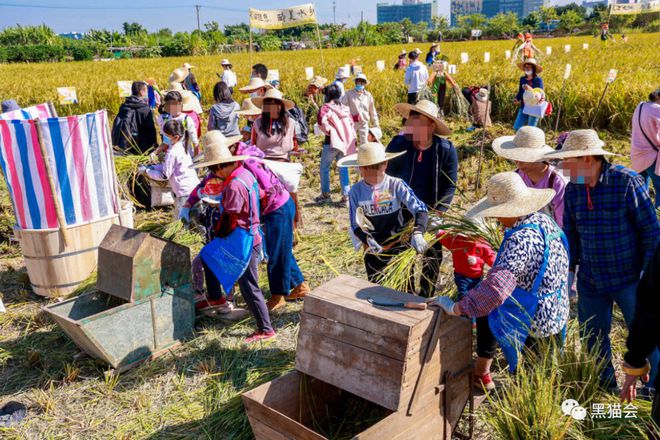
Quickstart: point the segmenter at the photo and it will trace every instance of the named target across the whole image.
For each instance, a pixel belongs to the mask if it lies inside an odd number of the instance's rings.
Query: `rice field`
[[[249,439],[253,437],[240,399],[240,393],[283,374],[293,368],[300,304],[291,304],[272,315],[278,338],[258,346],[245,347],[241,341],[251,331],[251,320],[231,324],[212,318],[203,318],[196,327],[196,337],[168,355],[119,375],[89,358],[79,355],[79,349],[38,309],[49,302],[32,294],[18,247],[11,240],[12,212],[4,184],[0,179],[0,294],[8,310],[0,315],[0,404],[15,399],[29,406],[29,415],[19,427],[0,431],[1,439]],[[617,402],[596,388],[597,365],[580,344],[573,309],[568,349],[561,353],[548,349],[545,357],[532,360],[521,375],[509,378],[501,358],[496,359],[495,379],[507,385],[478,410],[475,439],[644,439],[643,429],[650,410],[648,402],[635,401],[639,409],[637,420],[593,421],[581,424],[562,417],[560,403],[565,397],[580,399],[581,404]],[[583,128],[591,119],[610,68],[619,69],[618,77],[609,89],[596,123],[609,149],[621,155],[614,162],[629,164],[629,122],[633,109],[658,83],[657,45],[660,34],[633,34],[626,45],[600,46],[600,42],[590,37],[537,40],[538,48],[553,47],[552,54],[541,59],[545,67],[543,75],[551,102],[558,99],[565,63],[572,63],[572,76],[567,86],[561,128]],[[14,97],[23,105],[55,99],[55,87],[76,86],[81,104],[57,109],[62,115],[107,108],[112,115],[122,101],[116,94],[116,81],[155,77],[163,87],[171,70],[186,61],[193,64],[208,108],[219,57],[197,57],[186,59],[125,60],[110,62],[77,62],[62,64],[0,65],[0,98]],[[316,73],[331,78],[337,67],[359,57],[382,117],[385,144],[401,126],[392,106],[404,98],[403,73],[390,70],[402,46],[323,50],[324,69],[317,51],[281,52],[231,56],[240,84],[246,84],[251,64],[261,62],[279,70],[285,94],[299,101],[305,84],[304,67],[313,66]],[[312,201],[319,191],[318,169],[322,138],[313,136],[302,159],[305,169],[299,197],[303,206],[305,226],[299,233],[295,253],[312,288],[342,273],[365,277],[360,254],[353,250],[347,232],[347,210],[337,204],[318,206]],[[513,100],[520,74],[503,56],[513,43],[501,41],[442,44],[442,49],[459,71],[455,76],[460,85],[495,85],[496,124],[487,132],[482,182],[494,173],[512,169],[512,164],[495,156],[488,146],[494,137],[512,134]],[[450,137],[459,153],[459,178],[456,205],[468,206],[484,194],[474,192],[482,132],[467,132],[468,122],[449,116],[448,123],[455,133]],[[150,212],[138,211],[135,226],[199,248],[199,241],[170,224],[170,212],[158,210]],[[612,341],[617,360],[625,349],[626,333],[620,313],[616,313]],[[438,290],[451,291],[453,284],[450,254],[446,254]],[[339,201],[337,175],[333,175],[333,198]],[[386,60],[386,71],[376,72],[376,60]],[[469,53],[469,63],[460,64],[461,52]],[[558,133],[548,131],[548,142],[552,145]],[[260,284],[268,296],[267,283],[263,272]],[[491,53],[491,63],[482,62],[485,50]],[[80,290],[93,289],[93,277]],[[565,44],[571,44],[571,52],[563,53]],[[582,50],[582,43],[589,43],[590,50]],[[555,125],[551,118],[543,128]]]

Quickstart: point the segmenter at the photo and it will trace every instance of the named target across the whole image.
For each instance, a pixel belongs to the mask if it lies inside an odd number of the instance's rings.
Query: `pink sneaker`
[[[244,340],[245,343],[248,344],[263,340],[269,339],[275,337],[276,334],[275,331],[267,332],[255,331],[255,332]]]
[[[485,392],[491,391],[495,389],[495,384],[492,378],[490,372],[482,376],[474,375],[474,386],[477,390],[482,391],[487,391]]]

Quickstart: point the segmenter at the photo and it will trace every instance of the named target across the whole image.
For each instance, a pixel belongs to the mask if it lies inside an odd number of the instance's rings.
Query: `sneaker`
[[[275,331],[266,332],[256,331],[255,332],[244,340],[245,343],[248,344],[256,342],[261,340],[265,340],[270,339],[275,337],[276,335]]]
[[[194,304],[197,311],[204,311],[219,308],[223,306],[227,303],[226,299],[223,297],[216,300],[204,299]]]
[[[474,386],[477,390],[489,392],[495,389],[495,384],[492,378],[490,373],[486,373],[486,374],[481,376],[474,374]]]
[[[235,308],[232,302],[228,301],[225,302],[225,303],[219,306],[215,309],[217,313],[224,314],[228,314],[232,312]]]
[[[272,295],[270,299],[267,302],[267,307],[269,311],[273,311],[285,306],[286,303],[283,295]]]
[[[304,298],[311,290],[306,282],[302,282],[302,283],[294,288],[289,295],[284,298],[288,301],[293,301]]]
[[[315,202],[319,204],[331,203],[332,201],[331,195],[328,193],[322,193],[314,199]]]

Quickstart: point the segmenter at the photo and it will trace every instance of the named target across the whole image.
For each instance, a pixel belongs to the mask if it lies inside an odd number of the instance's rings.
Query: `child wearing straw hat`
[[[465,214],[469,218],[495,217],[507,230],[493,266],[482,282],[456,303],[445,295],[438,298],[438,303],[449,315],[466,315],[470,317],[488,317],[488,325],[478,325],[477,360],[475,367],[475,386],[482,388],[493,388],[490,370],[497,342],[502,349],[512,374],[516,371],[523,346],[538,350],[540,339],[555,339],[561,346],[569,312],[569,303],[566,291],[569,265],[568,244],[562,230],[546,215],[538,212],[554,198],[554,189],[537,189],[527,187],[520,176],[513,172],[503,172],[491,177],[487,185],[487,195]]]
[[[213,175],[223,180],[221,196],[222,213],[218,221],[212,225],[214,240],[202,250],[202,256],[207,287],[208,299],[195,304],[198,310],[223,306],[227,301],[222,295],[220,276],[225,281],[228,274],[212,270],[217,263],[215,253],[204,251],[212,245],[225,249],[216,255],[227,255],[221,259],[235,258],[245,265],[237,280],[238,285],[246,305],[256,320],[257,330],[244,341],[248,343],[271,338],[275,336],[264,297],[259,286],[259,263],[262,259],[262,239],[260,231],[260,220],[259,209],[260,191],[255,177],[241,164],[249,156],[233,156],[228,147],[238,141],[240,137],[226,138],[218,131],[212,131],[203,136],[204,148],[203,162],[196,164],[194,168],[208,168]],[[250,244],[246,261],[239,256],[231,254],[232,250]],[[224,286],[226,292],[232,286]]]
[[[407,62],[406,58],[407,56],[407,52],[404,48],[400,53],[398,57],[398,59],[393,68],[395,70],[404,70],[407,66]]]
[[[400,179],[386,175],[387,162],[405,153],[387,153],[381,143],[369,142],[360,146],[356,154],[345,157],[338,162],[339,167],[358,167],[362,180],[352,186],[349,195],[349,213],[351,230],[364,246],[365,252],[364,259],[365,267],[369,281],[378,283],[379,277],[391,258],[405,249],[408,245],[401,242],[400,232],[404,229],[403,207],[413,214],[414,228],[410,244],[419,254],[427,250],[428,245],[422,234],[426,231],[428,220],[428,213],[426,205],[418,199],[409,187]],[[412,290],[414,279],[410,279],[409,285]]]
[[[502,136],[493,141],[492,148],[496,154],[515,163],[518,168],[514,171],[519,174],[528,187],[540,189],[551,188],[555,190],[555,197],[542,211],[552,217],[559,226],[563,227],[564,197],[566,182],[564,176],[544,159],[544,155],[556,151],[546,144],[544,132],[538,127],[524,126],[519,129],[514,136]]]
[[[577,264],[578,317],[589,336],[587,341],[590,348],[599,345],[600,357],[606,362],[600,378],[602,387],[613,389],[617,384],[612,363],[612,354],[609,334],[611,329],[613,303],[617,303],[627,324],[632,322],[635,304],[635,294],[643,269],[652,257],[660,237],[660,227],[648,189],[642,176],[620,165],[611,164],[605,158],[614,154],[603,148],[605,144],[594,130],[576,130],[569,133],[560,150],[543,155],[545,160],[561,159],[561,170],[570,180],[566,187],[564,199],[564,227],[570,247],[570,270],[574,271]],[[659,356],[657,350],[651,358],[651,384],[657,374]]]

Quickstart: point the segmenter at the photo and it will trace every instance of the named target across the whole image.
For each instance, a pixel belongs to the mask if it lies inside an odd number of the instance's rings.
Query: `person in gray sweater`
[[[219,81],[214,87],[213,91],[215,104],[212,106],[209,117],[207,130],[220,130],[224,136],[228,137],[240,135],[239,124],[238,125],[239,117],[236,112],[240,109],[240,105],[233,100],[231,92],[229,88],[225,82]]]

